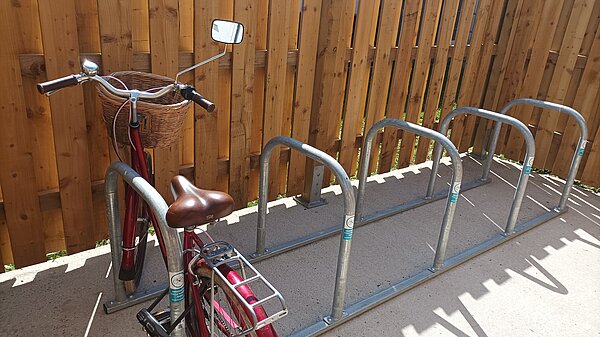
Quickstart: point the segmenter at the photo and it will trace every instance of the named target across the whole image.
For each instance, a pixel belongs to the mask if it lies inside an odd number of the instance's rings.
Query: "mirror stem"
[[[175,83],[178,83],[178,77],[183,74],[196,68],[220,58],[226,55],[227,49],[227,45],[225,45],[223,50],[224,51],[220,53],[207,59],[196,64],[181,71],[176,74]]]

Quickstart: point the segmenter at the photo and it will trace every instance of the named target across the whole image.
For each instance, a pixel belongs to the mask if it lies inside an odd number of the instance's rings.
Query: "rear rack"
[[[211,285],[211,298],[214,298],[214,281],[216,274],[232,292],[243,306],[246,312],[251,315],[252,327],[234,336],[242,336],[266,326],[287,315],[288,310],[282,295],[259,273],[257,269],[230,244],[223,241],[218,241],[204,245],[194,260],[193,258],[189,266],[196,263],[201,257],[212,270]],[[258,286],[258,289],[265,289],[266,295],[261,299],[256,302],[251,304],[239,293],[238,287],[254,284]],[[218,268],[223,265],[227,265],[232,268],[240,270],[243,280],[234,284],[229,281]],[[266,304],[271,302],[273,306],[280,308],[276,313],[268,315],[267,317],[259,321],[256,315],[255,308]],[[211,301],[211,332],[214,328],[214,301]]]

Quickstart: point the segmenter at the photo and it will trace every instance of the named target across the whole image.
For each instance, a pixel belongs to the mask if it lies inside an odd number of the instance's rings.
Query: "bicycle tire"
[[[220,291],[224,293],[226,302],[225,305],[231,306],[238,321],[233,323],[239,326],[249,326],[251,314],[244,308],[230,288],[225,285],[224,281],[217,277],[214,279],[215,287],[215,294]],[[201,264],[196,268],[195,273],[204,284],[210,286],[212,271],[206,264]],[[241,282],[242,278],[232,269],[228,265],[223,265],[218,268],[231,284],[235,284]],[[278,336],[273,326],[270,324],[244,336],[263,337],[276,337]],[[240,295],[244,298],[251,304],[256,303],[258,300],[248,285],[242,285],[236,289]],[[217,312],[215,322],[220,321],[222,324],[216,324],[220,331],[220,336],[225,336],[230,337],[236,334],[228,330],[228,327],[223,327],[222,322],[229,321],[225,315]],[[206,313],[210,310],[210,291],[207,286],[202,296],[203,306]],[[262,306],[258,306],[253,309],[258,321],[267,318],[267,314]],[[210,327],[210,320],[207,314],[205,314],[205,324]],[[197,317],[194,317],[194,321],[198,321]],[[196,336],[200,336],[199,332]]]

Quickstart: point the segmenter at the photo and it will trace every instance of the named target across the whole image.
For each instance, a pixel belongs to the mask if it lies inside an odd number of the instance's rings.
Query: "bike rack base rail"
[[[566,210],[561,210],[555,209],[550,212],[542,214],[516,226],[513,234],[507,236],[503,233],[498,233],[491,238],[452,257],[445,260],[443,268],[433,271],[426,269],[415,275],[396,283],[385,289],[366,298],[344,308],[344,316],[340,319],[334,322],[320,321],[306,328],[291,335],[291,337],[318,336],[396,297],[436,277],[445,272],[454,268],[538,226],[566,212]]]

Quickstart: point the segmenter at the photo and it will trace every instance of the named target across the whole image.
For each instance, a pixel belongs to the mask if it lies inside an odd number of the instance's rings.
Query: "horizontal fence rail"
[[[0,32],[4,40],[0,53],[0,70],[5,76],[0,86],[0,188],[0,261],[20,267],[47,260],[45,253],[66,250],[69,254],[93,247],[97,241],[108,237],[102,188],[105,170],[117,157],[109,141],[93,85],[67,89],[48,98],[35,92],[35,83],[77,72],[84,58],[99,63],[102,75],[125,70],[145,71],[173,77],[178,71],[220,52],[222,46],[209,40],[212,18],[234,19],[245,24],[245,41],[228,49],[225,57],[181,78],[218,105],[212,114],[199,109],[188,112],[178,145],[153,151],[157,189],[169,202],[168,182],[172,174],[183,173],[201,187],[228,191],[241,209],[257,197],[261,148],[274,136],[289,136],[336,157],[349,176],[355,177],[365,132],[383,118],[396,118],[439,131],[439,123],[454,108],[468,105],[496,112],[515,98],[530,98],[570,106],[581,113],[589,126],[586,149],[574,178],[591,185],[600,186],[600,141],[596,141],[600,123],[600,1],[596,0],[403,0],[336,1],[332,0],[231,0],[202,2],[194,0],[22,0],[0,2]],[[559,155],[577,148],[579,137],[576,120],[569,115],[549,113],[534,106],[518,106],[507,113],[525,123],[541,146],[537,152],[535,166],[567,178],[571,162]],[[431,159],[431,140],[387,127],[377,135],[368,170],[383,172]],[[309,194],[314,162],[284,147],[272,153],[269,196]],[[457,116],[451,124],[450,138],[460,152],[485,153],[489,140],[495,137],[493,124],[476,116]],[[525,153],[524,140],[516,128],[504,124],[498,136],[496,152],[519,162]],[[326,169],[323,184],[328,185],[333,177]]]

